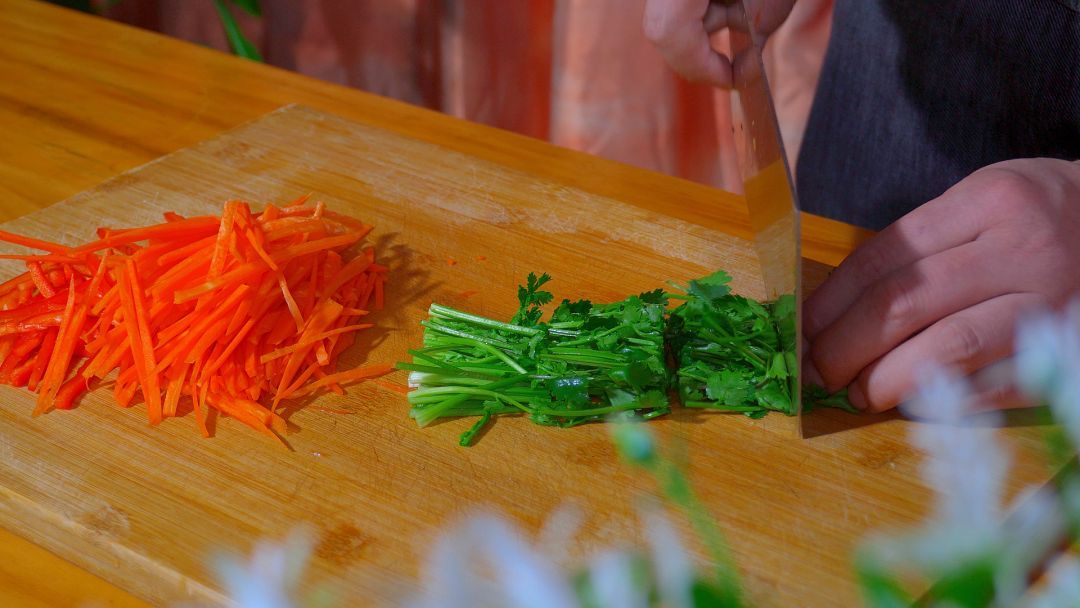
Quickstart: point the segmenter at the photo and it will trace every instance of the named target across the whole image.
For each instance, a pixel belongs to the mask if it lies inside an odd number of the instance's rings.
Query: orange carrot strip
[[[303,219],[290,217],[266,223],[262,227],[266,242],[272,242],[298,235],[325,235],[331,233],[326,222],[319,219]]]
[[[40,293],[47,298],[51,298],[57,293],[45,275],[42,265],[38,262],[28,262],[27,265],[31,278]]]
[[[67,254],[71,251],[69,247],[52,242],[38,239],[0,230],[0,241],[6,242],[48,252],[60,254]]]
[[[380,387],[406,396],[411,390],[409,386],[395,383],[386,380],[378,379],[373,381],[375,385]]]
[[[364,367],[359,367],[329,375],[308,384],[295,391],[293,396],[297,397],[306,395],[332,384],[337,384],[349,382],[353,382],[383,375],[393,371],[393,366],[388,364],[377,364]]]
[[[147,406],[148,419],[151,425],[159,424],[162,419],[160,387],[157,383],[157,374],[151,374],[148,365],[153,359],[153,354],[145,351],[152,348],[148,335],[144,337],[139,314],[136,309],[135,296],[132,283],[133,269],[125,268],[119,272],[120,296],[120,303],[128,338],[128,347],[132,354],[135,373],[138,383],[142,388],[144,400]],[[117,384],[117,395],[124,394],[119,378]],[[118,398],[121,404],[130,400]]]
[[[218,277],[187,289],[176,291],[173,296],[173,303],[180,304],[230,284],[253,282],[252,280],[260,274],[266,271],[265,264],[260,261],[242,264]]]
[[[363,238],[363,234],[359,232],[350,232],[339,235],[327,237],[290,246],[274,253],[272,257],[277,261],[295,258],[303,255],[333,248],[346,246],[356,242]]]
[[[223,335],[228,323],[228,319],[221,319],[206,329],[191,348],[186,359],[189,363],[197,363],[205,356],[205,352],[213,342],[220,340]]]
[[[288,399],[315,374],[320,369],[315,365],[309,365],[304,371],[300,373],[290,386],[285,389],[282,394],[282,399]]]
[[[300,338],[301,342],[306,338],[315,333],[320,332],[338,317],[343,306],[331,300],[324,303],[314,311],[309,318],[304,331]],[[302,347],[291,354],[280,377],[277,392],[272,403],[271,412],[275,411],[282,398],[282,392],[291,382],[304,358],[306,352],[311,349],[311,345]]]
[[[42,381],[39,387],[40,391],[32,415],[36,417],[46,412],[52,406],[55,396],[66,373],[70,352],[65,359],[66,346],[69,342],[74,343],[76,329],[73,322],[75,315],[75,301],[74,278],[69,286],[67,300],[57,339],[57,345],[52,352]]]
[[[150,410],[152,424],[155,417],[160,420],[161,404],[161,395],[160,380],[155,359],[153,336],[149,328],[145,297],[140,278],[132,259],[128,258],[125,262],[130,281],[130,285],[139,338],[142,342],[142,352],[146,377],[140,382],[145,399]]]
[[[5,254],[0,254],[0,260],[18,260],[32,262],[52,262],[73,264],[82,262],[82,258],[61,255],[57,254],[35,255]]]
[[[321,294],[321,298],[326,299],[330,297],[338,291],[344,284],[365,272],[371,263],[365,256],[358,256],[343,266],[333,278],[325,285]]]
[[[200,375],[200,382],[205,381],[206,377],[216,372],[234,352],[255,325],[256,320],[253,318],[247,321],[237,332],[221,354],[215,359],[209,362]]]
[[[54,407],[61,410],[68,410],[73,408],[75,400],[90,390],[94,381],[84,376],[83,372],[89,362],[85,361],[80,369],[76,371],[75,375],[60,387],[55,398]]]
[[[283,274],[279,272],[277,275],[277,280],[283,297],[290,313],[296,325],[296,329],[298,334],[303,331],[304,324],[304,320],[296,301],[290,290]]]
[[[176,416],[178,403],[181,395],[187,369],[183,369],[180,373],[175,375],[167,380],[166,392],[163,404],[163,417],[172,417]]]
[[[5,298],[4,309],[8,308],[7,298],[12,294],[17,292],[22,287],[33,284],[32,278],[27,271],[6,281],[0,285],[0,298]]]
[[[208,277],[213,278],[221,275],[226,263],[226,256],[229,249],[228,245],[230,238],[234,233],[236,210],[238,204],[237,201],[229,201],[225,203],[223,212],[219,222],[219,228],[216,241],[213,250]]]
[[[342,333],[356,331],[370,328],[374,325],[369,323],[367,324],[358,324],[345,326],[313,335],[290,346],[275,350],[260,357],[260,362],[264,364],[268,362],[294,352],[300,348]]]
[[[34,331],[15,335],[16,340],[13,346],[5,356],[3,361],[0,365],[0,383],[10,383],[12,373],[26,362],[28,356],[41,344],[42,336],[42,332]]]
[[[210,401],[210,405],[248,425],[259,430],[272,430],[277,433],[284,434],[287,430],[287,424],[281,417],[268,410],[256,402],[246,399],[232,399],[219,394],[212,394]]]
[[[15,343],[19,336],[13,335],[8,335],[0,337],[0,363],[4,360],[12,350]]]
[[[40,380],[43,376],[50,358],[55,346],[59,332],[59,327],[51,327],[46,330],[38,352],[34,359],[34,365],[27,382],[27,387],[32,391],[36,391]]]
[[[169,222],[140,228],[113,230],[105,237],[93,242],[68,250],[73,254],[92,252],[134,243],[152,238],[206,235],[215,233],[219,226],[219,218],[212,216],[199,216],[173,222]]]
[[[200,239],[161,255],[158,259],[158,263],[162,266],[169,266],[186,259],[195,254],[213,255],[207,252],[207,248],[212,246],[216,239],[216,236],[209,236]]]
[[[261,237],[262,233],[251,229],[244,230],[245,239],[251,244],[252,248],[256,253],[267,265],[271,270],[276,271],[280,270],[278,266],[269,255],[265,249]]]
[[[187,332],[181,341],[164,353],[159,365],[163,368],[192,353],[192,349],[197,341],[216,323],[223,320],[232,310],[232,308],[250,289],[246,284],[241,284],[207,315],[197,320]]]

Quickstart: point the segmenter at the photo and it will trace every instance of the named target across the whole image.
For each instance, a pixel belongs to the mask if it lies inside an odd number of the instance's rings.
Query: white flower
[[[925,542],[916,543],[915,548],[929,567],[946,568],[989,548],[998,539],[1002,496],[1009,459],[995,440],[991,430],[973,427],[971,391],[967,381],[954,372],[937,368],[927,368],[924,372],[916,400],[904,410],[926,420],[912,431],[912,442],[927,453],[922,472],[925,481],[936,493],[935,510],[927,526]],[[1000,416],[992,414],[980,414],[979,425],[993,427]]]
[[[408,604],[411,608],[456,608],[494,606],[520,608],[576,608],[579,604],[571,580],[576,571],[560,569],[556,564],[565,561],[570,535],[578,526],[581,511],[566,507],[556,512],[545,527],[538,546],[548,549],[549,553],[531,547],[507,520],[491,515],[479,515],[468,519],[440,541],[426,564],[422,595]],[[691,608],[694,577],[693,560],[684,547],[675,528],[657,505],[642,509],[641,517],[649,544],[650,563],[659,603],[667,608]],[[589,561],[584,569],[589,578],[589,602],[603,608],[646,608],[649,604],[649,580],[638,567],[639,553],[609,549],[601,552]]]
[[[1029,396],[1049,402],[1055,419],[1068,431],[1074,445],[1080,449],[1080,300],[1074,300],[1063,314],[1044,313],[1022,321],[1018,326],[1016,338],[1018,384]]]
[[[1060,543],[1067,532],[1068,522],[1060,500],[1053,490],[1046,487],[1032,486],[1020,494],[1014,501],[1015,509],[1003,531],[1002,546],[1009,549],[1000,553],[1000,559],[995,576],[996,595],[999,605],[1009,606],[1015,604],[1027,589],[1029,575]]]
[[[648,599],[645,586],[635,579],[633,557],[625,552],[611,551],[600,554],[590,562],[589,571],[592,594],[592,598],[596,605],[606,608],[648,608]]]
[[[662,603],[666,608],[690,608],[692,604],[692,589],[694,578],[694,569],[691,557],[684,547],[674,526],[657,506],[642,511],[642,517],[650,546],[652,563],[655,570],[656,582]]]
[[[990,553],[998,547],[1001,539],[1000,524],[1001,499],[1008,463],[1008,457],[1000,448],[989,429],[974,428],[972,394],[969,383],[953,371],[927,365],[919,373],[919,389],[915,399],[901,407],[905,413],[922,420],[911,432],[911,441],[927,454],[922,466],[923,480],[936,493],[932,515],[920,529],[898,537],[875,537],[866,542],[864,558],[878,567],[890,568],[905,565],[917,565],[925,572],[936,576]],[[994,426],[997,414],[980,414],[980,426]]]
[[[501,606],[517,608],[576,608],[578,604],[570,582],[550,561],[529,546],[509,523],[495,515],[480,515],[468,519],[454,531],[441,539],[427,564],[423,596],[410,604],[417,608],[476,608],[484,606]],[[486,571],[477,569],[482,564]]]
[[[294,596],[301,576],[313,547],[313,535],[308,527],[298,527],[282,542],[263,540],[257,543],[249,560],[245,561],[229,556],[220,556],[214,560],[215,570],[227,594],[239,608],[292,608]]]
[[[1059,560],[1047,574],[1047,581],[1046,588],[1026,604],[1027,608],[1080,608],[1080,560],[1074,557],[1064,557]]]

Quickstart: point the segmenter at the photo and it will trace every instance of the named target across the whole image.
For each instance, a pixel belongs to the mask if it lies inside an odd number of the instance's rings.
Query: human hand
[[[655,44],[669,65],[678,73],[689,80],[729,89],[733,87],[733,73],[753,73],[757,69],[749,64],[753,58],[751,54],[743,52],[732,58],[712,48],[709,35],[728,27],[740,31],[748,31],[742,11],[732,0],[646,0],[643,22],[646,37]],[[747,14],[751,15],[757,32],[763,36],[768,36],[780,26],[791,11],[795,0],[745,0]]]
[[[1080,289],[1080,163],[1046,158],[1005,161],[976,171],[936,199],[925,204],[894,223],[854,251],[804,304],[804,330],[810,345],[805,368],[807,382],[819,382],[832,392],[847,386],[852,404],[861,409],[880,412],[901,403],[915,387],[915,374],[924,362],[950,364],[970,373],[1010,354],[1016,318],[1032,309],[1058,305]]]

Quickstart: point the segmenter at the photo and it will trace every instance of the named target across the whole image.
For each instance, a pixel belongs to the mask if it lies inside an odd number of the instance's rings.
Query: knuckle
[[[858,251],[859,255],[852,259],[851,270],[857,285],[863,287],[872,284],[887,273],[891,265],[892,254],[882,247],[876,246],[872,242]]]
[[[660,46],[667,42],[670,29],[668,21],[662,14],[657,14],[656,11],[649,11],[647,5],[643,21],[643,30],[645,38],[655,45]]]
[[[1043,197],[1039,183],[1025,173],[1009,166],[995,165],[980,171],[982,182],[982,186],[988,194],[988,202],[996,213],[1003,218],[1010,218],[1029,215],[1035,207],[1042,202]]]
[[[849,379],[844,373],[844,362],[842,348],[833,348],[820,342],[816,342],[811,345],[809,357],[824,383],[827,390],[834,391],[846,385]]]
[[[865,411],[869,413],[879,413],[891,408],[896,404],[889,394],[889,389],[881,379],[881,375],[877,373],[876,366],[871,366],[870,368],[863,370],[855,380],[853,384],[857,385],[865,404]]]
[[[908,273],[902,273],[877,284],[873,289],[871,300],[874,318],[886,325],[902,325],[909,322],[920,311],[919,284]]]
[[[962,318],[949,318],[942,321],[940,325],[941,338],[940,345],[941,350],[939,363],[961,363],[970,362],[980,359],[987,347],[987,341],[982,332],[972,323]]]

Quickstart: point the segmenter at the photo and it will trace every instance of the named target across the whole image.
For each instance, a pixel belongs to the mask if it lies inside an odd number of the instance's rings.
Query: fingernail
[[[808,357],[803,360],[803,376],[806,384],[811,384],[824,387],[825,385],[820,373],[812,361]]]
[[[853,407],[861,411],[865,411],[869,405],[866,400],[865,396],[862,389],[858,383],[854,383],[848,387],[848,398]]]

